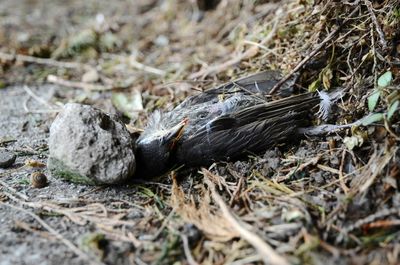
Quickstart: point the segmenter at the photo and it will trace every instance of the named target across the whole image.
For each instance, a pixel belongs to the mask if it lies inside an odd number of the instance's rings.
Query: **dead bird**
[[[299,134],[298,129],[307,126],[310,122],[310,110],[322,103],[319,110],[324,116],[330,107],[329,95],[322,93],[307,93],[267,102],[266,97],[269,91],[280,79],[280,73],[273,71],[266,71],[257,74],[233,81],[188,98],[170,112],[163,113],[159,111],[154,112],[150,117],[147,125],[137,141],[136,153],[138,176],[144,178],[162,175],[175,165],[196,166],[205,166],[217,161],[227,160],[236,158],[246,153],[260,153]],[[285,87],[290,89],[293,84],[288,82]]]

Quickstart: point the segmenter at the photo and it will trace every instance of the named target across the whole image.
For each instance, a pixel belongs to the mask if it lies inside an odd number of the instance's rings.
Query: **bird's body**
[[[137,154],[139,174],[143,177],[160,175],[175,165],[197,166],[210,164],[215,161],[219,161],[237,157],[247,152],[254,153],[259,153],[268,149],[274,145],[296,135],[297,129],[307,124],[309,110],[319,104],[320,100],[318,95],[308,93],[267,102],[265,97],[269,90],[280,80],[279,73],[270,71],[257,74],[237,80],[188,98],[174,109],[167,113],[156,112],[152,115],[143,133],[137,141]]]

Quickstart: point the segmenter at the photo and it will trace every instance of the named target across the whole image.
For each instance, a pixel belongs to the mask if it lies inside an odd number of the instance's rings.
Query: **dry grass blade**
[[[400,209],[395,208],[393,209],[384,209],[364,218],[358,220],[352,225],[343,229],[343,233],[348,233],[363,226],[365,226],[375,222],[376,221],[387,217],[391,215],[399,215],[400,217]],[[387,225],[398,225],[397,220],[386,220],[388,221]],[[373,224],[369,227],[372,228]],[[392,222],[394,223],[389,223]]]
[[[134,56],[130,56],[129,59],[129,64],[133,67],[143,71],[161,76],[163,76],[167,73],[165,71],[149,66],[143,64],[137,61],[136,60]]]
[[[172,189],[171,206],[175,209],[176,213],[180,215],[184,221],[195,225],[209,237],[218,241],[227,241],[238,236],[239,235],[228,221],[224,219],[222,215],[219,212],[212,208],[210,196],[208,192],[204,190],[202,195],[199,200],[199,206],[197,206],[193,200],[187,202],[186,200],[184,191],[179,187],[175,180],[174,180]]]
[[[373,10],[371,2],[367,0],[364,0],[364,2],[367,7],[370,14],[372,20],[375,26],[376,30],[378,33],[380,41],[381,44],[383,49],[385,49],[387,48],[387,44],[385,38],[385,36],[378,22],[375,14]]]
[[[220,196],[216,191],[214,183],[210,181],[208,176],[210,173],[205,168],[202,171],[205,177],[205,180],[211,191],[212,196],[218,205],[222,212],[224,217],[240,235],[244,239],[249,242],[252,246],[256,248],[263,259],[265,263],[276,265],[289,265],[288,261],[280,255],[263,240],[256,234],[247,229],[231,212],[228,207]]]
[[[47,77],[47,81],[51,83],[57,84],[63,86],[69,87],[78,88],[88,91],[105,91],[113,89],[113,87],[111,86],[106,86],[95,84],[81,82],[66,80],[54,75],[50,75]]]
[[[26,85],[23,87],[27,94],[41,104],[47,107],[51,110],[55,110],[56,108],[57,107],[50,104],[44,99],[35,94],[29,87],[29,86]]]
[[[94,203],[79,207],[64,207],[53,202],[35,202],[27,201],[28,199],[23,200],[6,193],[7,197],[18,203],[31,208],[43,210],[54,214],[58,214],[66,217],[73,222],[78,225],[84,226],[89,222],[95,225],[104,232],[104,233],[112,238],[116,238],[120,240],[133,243],[136,246],[140,246],[140,242],[130,233],[126,234],[125,229],[126,228],[134,227],[137,223],[137,222],[121,220],[127,213],[108,214],[108,209],[101,203]],[[118,226],[123,226],[122,231],[114,228]],[[24,209],[25,213],[29,211]],[[22,196],[17,193],[17,195]]]
[[[187,236],[183,234],[180,234],[181,239],[182,239],[184,250],[184,252],[186,256],[187,260],[189,264],[190,265],[198,265],[198,263],[196,262],[191,254],[188,240]]]
[[[390,147],[386,145],[386,147],[382,148],[375,149],[363,171],[362,171],[352,179],[350,190],[349,193],[353,195],[364,196],[369,188],[375,181],[378,175],[382,173],[384,168],[385,168],[395,155],[398,148],[396,147]]]
[[[25,195],[19,192],[15,189],[9,185],[5,182],[1,180],[0,181],[0,185],[1,185],[7,189],[13,193],[11,194],[14,194],[20,197],[21,199],[25,201],[29,200],[29,198]]]
[[[61,68],[80,69],[91,69],[93,68],[89,65],[73,62],[62,62],[51,59],[41,58],[30,56],[18,54],[17,55],[9,54],[2,52],[0,52],[0,58],[1,60],[25,62],[30,63],[34,63],[52,66]]]

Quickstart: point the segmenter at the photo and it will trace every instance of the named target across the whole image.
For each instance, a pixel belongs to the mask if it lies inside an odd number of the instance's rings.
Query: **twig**
[[[400,141],[400,137],[393,132],[390,127],[388,120],[385,117],[384,122],[384,126],[385,128],[388,132],[396,141]]]
[[[373,32],[373,28],[371,25],[370,29],[371,39],[372,52],[373,58],[373,62],[372,71],[374,74],[374,83],[376,86],[377,82],[377,71],[376,73],[377,60],[376,56],[377,52],[375,46],[375,40]],[[363,62],[361,62],[360,66],[357,68],[360,68]]]
[[[27,85],[23,86],[24,89],[30,97],[31,97],[41,104],[46,106],[51,109],[44,110],[40,110],[32,111],[27,107],[27,101],[25,101],[23,105],[26,112],[33,113],[33,112],[38,113],[47,113],[56,112],[60,111],[60,109],[56,109],[56,107],[55,107],[42,98],[36,95]]]
[[[161,76],[167,75],[166,74],[166,72],[162,70],[149,66],[143,64],[137,61],[134,56],[130,56],[129,59],[129,64],[133,67],[139,69],[137,70],[142,70],[149,73],[155,74]]]
[[[339,170],[339,176],[340,184],[346,196],[347,194],[348,196],[349,189],[346,185],[344,179],[343,171],[345,156],[346,158],[346,149],[343,149],[342,154],[341,162]]]
[[[228,208],[221,197],[216,191],[214,183],[208,178],[208,172],[205,168],[202,173],[206,176],[205,180],[211,191],[213,198],[220,208],[224,217],[240,235],[244,239],[254,247],[256,248],[259,253],[262,257],[265,263],[269,264],[278,265],[289,265],[289,263],[286,259],[281,256],[271,247],[262,239],[256,234],[246,229],[241,223]]]
[[[111,53],[103,53],[104,58],[118,60],[122,62],[127,63],[134,68],[150,73],[155,74],[160,76],[164,76],[166,75],[166,71],[150,66],[144,64],[137,61],[135,55],[125,56],[120,55]]]
[[[1,202],[0,203],[1,205],[6,206],[25,213],[29,215],[33,218],[41,225],[58,239],[70,249],[79,257],[84,260],[85,260],[91,264],[104,264],[101,262],[96,262],[76,246],[70,241],[64,237],[58,232],[49,225],[37,215],[23,208],[9,204]]]
[[[29,198],[25,195],[19,192],[10,186],[5,182],[1,180],[0,181],[0,185],[1,185],[9,190],[14,194],[18,196],[24,200],[27,201]]]
[[[393,208],[389,209],[384,209],[374,213],[364,218],[358,220],[353,224],[347,227],[343,228],[343,233],[348,233],[365,225],[366,224],[371,223],[379,219],[382,219],[392,215],[399,215],[400,217],[400,209],[396,208]]]
[[[28,93],[27,94],[33,98],[40,103],[48,107],[53,109],[54,107],[47,102],[47,101],[42,98],[38,96],[26,85],[23,86],[24,90]]]
[[[79,88],[84,90],[95,91],[102,91],[111,90],[114,88],[111,86],[105,86],[87,83],[81,82],[71,81],[63,79],[54,75],[49,75],[48,74],[47,79],[48,82],[64,86],[69,87]]]
[[[16,55],[0,52],[0,60],[11,61],[24,62],[40,64],[53,66],[61,68],[80,69],[86,69],[88,70],[93,68],[89,65],[73,62],[63,62],[57,61],[53,59],[40,58],[31,56],[16,54]]]
[[[180,232],[180,236],[182,240],[183,244],[184,251],[187,261],[189,265],[198,265],[198,264],[194,259],[192,255],[190,250],[187,236],[181,233]]]
[[[47,239],[53,240],[56,238],[48,232],[42,231],[38,229],[33,227],[27,223],[19,220],[15,220],[14,222],[16,227],[20,228],[32,233],[36,233],[43,237]]]
[[[291,171],[284,176],[282,176],[277,178],[277,182],[282,182],[286,180],[291,178],[296,171],[302,171],[302,170],[310,165],[314,165],[318,163],[318,162],[321,158],[322,155],[318,155],[316,156],[301,164],[302,165],[295,166],[295,168],[290,170]]]
[[[341,228],[334,224],[329,225],[336,231],[340,233],[339,234],[336,239],[335,241],[337,244],[344,240],[343,239],[348,237],[349,238],[354,241],[357,245],[361,246],[362,244],[361,240],[356,237],[355,235],[348,233]]]
[[[256,262],[261,260],[261,258],[259,254],[254,254],[256,255],[247,256],[242,259],[234,261],[235,262],[230,263],[230,265],[242,265],[253,264],[257,264]]]
[[[372,5],[370,1],[368,0],[364,0],[364,2],[367,7],[370,14],[372,20],[375,26],[377,32],[379,36],[380,42],[384,50],[387,49],[387,42],[386,42],[384,33],[381,28],[373,11]]]
[[[340,175],[340,174],[339,170],[335,169],[325,165],[319,164],[315,165],[318,166],[316,167],[324,171],[334,174]]]
[[[242,189],[245,184],[245,179],[242,175],[239,179],[239,180],[234,192],[233,193],[230,200],[229,205],[232,207],[235,201],[240,195]]]
[[[259,43],[252,41],[248,40],[244,40],[244,44],[247,44],[259,47],[261,49],[265,50],[267,53],[268,54],[272,53],[273,55],[279,57],[277,56],[281,56],[273,49],[270,49],[261,43]]]
[[[358,5],[343,22],[333,31],[308,55],[286,76],[282,79],[276,84],[274,86],[269,93],[271,95],[273,94],[288,80],[301,68],[323,48],[324,48],[327,43],[332,40],[335,35],[341,30],[342,26],[346,24],[349,20],[359,9]]]

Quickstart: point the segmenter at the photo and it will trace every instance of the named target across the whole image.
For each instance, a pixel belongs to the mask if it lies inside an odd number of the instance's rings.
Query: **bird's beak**
[[[163,142],[168,143],[170,143],[170,148],[173,149],[174,149],[175,146],[177,141],[182,137],[185,125],[188,123],[188,119],[186,117],[185,119],[170,129],[169,130],[167,133],[163,138]]]

